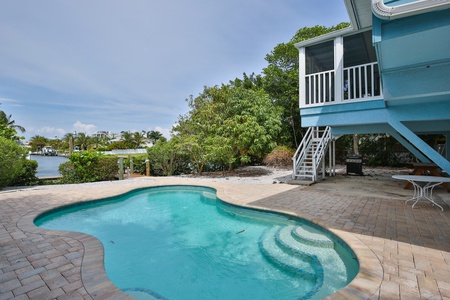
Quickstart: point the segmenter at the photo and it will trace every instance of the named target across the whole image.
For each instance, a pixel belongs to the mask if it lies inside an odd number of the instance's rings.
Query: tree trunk
[[[74,145],[73,137],[70,137],[69,142],[69,156],[72,154],[73,150],[73,143]]]
[[[359,145],[358,134],[354,134],[353,137],[353,150],[354,154],[359,154]]]

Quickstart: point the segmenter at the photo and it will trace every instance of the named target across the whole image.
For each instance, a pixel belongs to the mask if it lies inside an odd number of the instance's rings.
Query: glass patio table
[[[434,205],[438,206],[443,212],[444,208],[435,202],[432,196],[433,188],[443,183],[450,183],[450,177],[427,176],[415,175],[393,175],[392,178],[400,180],[405,180],[409,182],[413,185],[414,189],[414,193],[413,197],[405,201],[405,203],[409,201],[415,201],[412,208],[422,199],[429,201]]]

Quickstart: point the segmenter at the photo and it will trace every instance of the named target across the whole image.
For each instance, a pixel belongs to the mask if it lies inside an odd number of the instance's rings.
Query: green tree
[[[130,149],[129,145],[123,141],[116,141],[118,142],[113,142],[108,145],[107,148],[109,150],[116,150]]]
[[[15,120],[12,120],[12,115],[7,115],[4,111],[0,110],[0,136],[6,138],[10,140],[18,141],[24,137],[21,137],[17,136],[17,131],[18,129],[21,133],[25,132],[25,128],[19,125],[15,124]]]
[[[187,135],[180,139],[179,146],[180,152],[184,154],[184,156],[188,159],[192,166],[192,170],[197,173],[201,176],[206,163],[209,161],[209,153],[205,146],[205,144],[201,138],[201,135]]]
[[[164,142],[159,142],[154,145],[147,150],[151,166],[154,171],[155,175],[160,175],[169,176],[173,175],[176,171],[178,166],[178,158],[180,154],[178,145],[176,143],[176,139],[171,139],[170,141]]]
[[[144,131],[140,131],[142,132],[134,132],[132,137],[132,141],[134,146],[134,149],[140,148],[145,142],[146,140],[146,132]]]
[[[225,136],[215,135],[217,136],[208,136],[205,141],[204,147],[209,155],[209,160],[212,165],[219,168],[223,171],[225,171],[227,167],[230,171],[237,160],[234,149],[233,148],[231,139]]]
[[[128,147],[125,149],[133,149],[135,144],[134,139],[134,137],[132,133],[128,131],[122,131],[121,134],[121,141]]]
[[[87,150],[90,144],[91,144],[91,140],[89,136],[87,136],[87,134],[83,132],[80,132],[75,135],[74,145],[79,147],[81,151],[82,150]]]
[[[30,186],[39,184],[39,178],[36,176],[38,164],[36,160],[30,160],[27,159],[23,160],[23,166],[22,170],[15,178],[11,185],[16,186]]]
[[[66,149],[68,149],[68,144],[63,141],[65,140],[60,139],[56,137],[53,139],[49,140],[50,147],[51,145],[55,150],[60,151]]]
[[[8,186],[15,181],[17,177],[24,173],[24,166],[26,158],[26,151],[19,145],[15,142],[11,140],[4,137],[0,136],[0,189]]]
[[[147,139],[153,144],[157,143],[157,142],[163,138],[164,138],[162,134],[158,131],[155,131],[151,130],[153,131],[148,131],[146,134]]]
[[[101,138],[97,136],[93,136],[92,138],[91,136],[91,140],[93,148],[95,149],[99,148],[100,144],[101,144],[102,140]]]
[[[281,129],[280,122],[280,113],[266,93],[260,89],[247,89],[240,85],[223,85],[219,87],[205,87],[204,91],[198,97],[189,99],[188,104],[191,109],[186,115],[180,117],[178,124],[173,131],[175,135],[189,142],[188,149],[197,149],[191,152],[191,162],[198,167],[206,164],[205,159],[210,161],[210,165],[223,169],[224,165],[231,168],[236,161],[242,164],[254,161],[261,160],[264,155],[271,151],[276,144],[275,139]]]
[[[298,58],[298,52],[293,43],[278,44],[271,53],[266,56],[266,61],[269,63],[267,67],[263,69],[264,77],[264,89],[274,101],[275,104],[282,109],[282,130],[277,142],[292,147],[297,147],[302,135],[299,107]]]
[[[342,22],[334,26],[329,27],[318,25],[311,27],[304,27],[298,30],[291,40],[291,42],[296,43],[311,39],[315,37],[346,28],[350,26],[350,23],[346,22]]]
[[[226,137],[230,138],[233,148],[238,154],[237,160],[243,163],[247,163],[254,159],[261,159],[276,146],[275,138],[281,130],[280,111],[273,104],[271,100],[265,92],[261,90],[255,91],[237,87],[231,89],[230,95],[227,99],[227,118],[218,129],[218,133]]]
[[[230,80],[230,86],[233,87],[242,87],[246,89],[257,89],[255,90],[262,89],[264,86],[264,81],[262,76],[260,75],[255,75],[255,73],[252,73],[249,77],[244,71],[242,79],[238,78],[233,79],[235,80]]]
[[[23,133],[26,131],[25,128],[19,125],[15,124],[15,122],[16,121],[12,120],[12,115],[7,116],[4,111],[0,110],[0,122],[5,124],[10,127],[20,131]]]
[[[38,151],[39,151],[44,147],[49,144],[49,140],[46,137],[37,135],[30,138],[29,144],[31,147],[31,151],[35,152]]]

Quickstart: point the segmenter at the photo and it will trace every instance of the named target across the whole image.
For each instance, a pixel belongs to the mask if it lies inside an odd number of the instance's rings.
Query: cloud
[[[21,101],[13,99],[8,98],[4,98],[0,97],[0,104],[5,103],[6,103],[10,106],[22,106]]]
[[[97,130],[97,126],[96,126],[92,124],[84,124],[79,121],[77,121],[77,122],[73,124],[73,127],[74,131],[78,132],[82,132],[88,134],[88,135],[91,134],[95,133]]]
[[[57,136],[61,135],[61,136],[65,134],[65,130],[61,128],[49,127],[46,127],[48,126],[33,130],[35,132],[40,135],[57,135]]]
[[[155,128],[169,138],[171,125],[188,110],[185,100],[190,95],[197,96],[205,86],[225,84],[245,73],[260,73],[267,63],[263,58],[279,43],[287,42],[300,27],[319,25],[330,26],[348,19],[343,1],[317,0],[308,2],[292,0],[279,1],[241,0],[216,1],[204,0],[185,0],[162,1],[134,0],[61,1],[41,0],[27,2],[26,9],[20,1],[0,1],[0,97],[1,109],[14,116],[17,123],[27,128],[47,128],[50,137],[54,136],[50,129],[64,128],[65,132],[84,132],[91,134],[97,129],[117,132],[135,129]]]

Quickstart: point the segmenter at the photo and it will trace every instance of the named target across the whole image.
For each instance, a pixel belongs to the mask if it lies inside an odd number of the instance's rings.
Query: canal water
[[[31,155],[31,160],[36,160],[38,163],[37,173],[36,176],[39,177],[55,176],[59,176],[60,174],[58,170],[59,165],[69,160],[68,159],[68,158],[57,156],[49,156]]]

